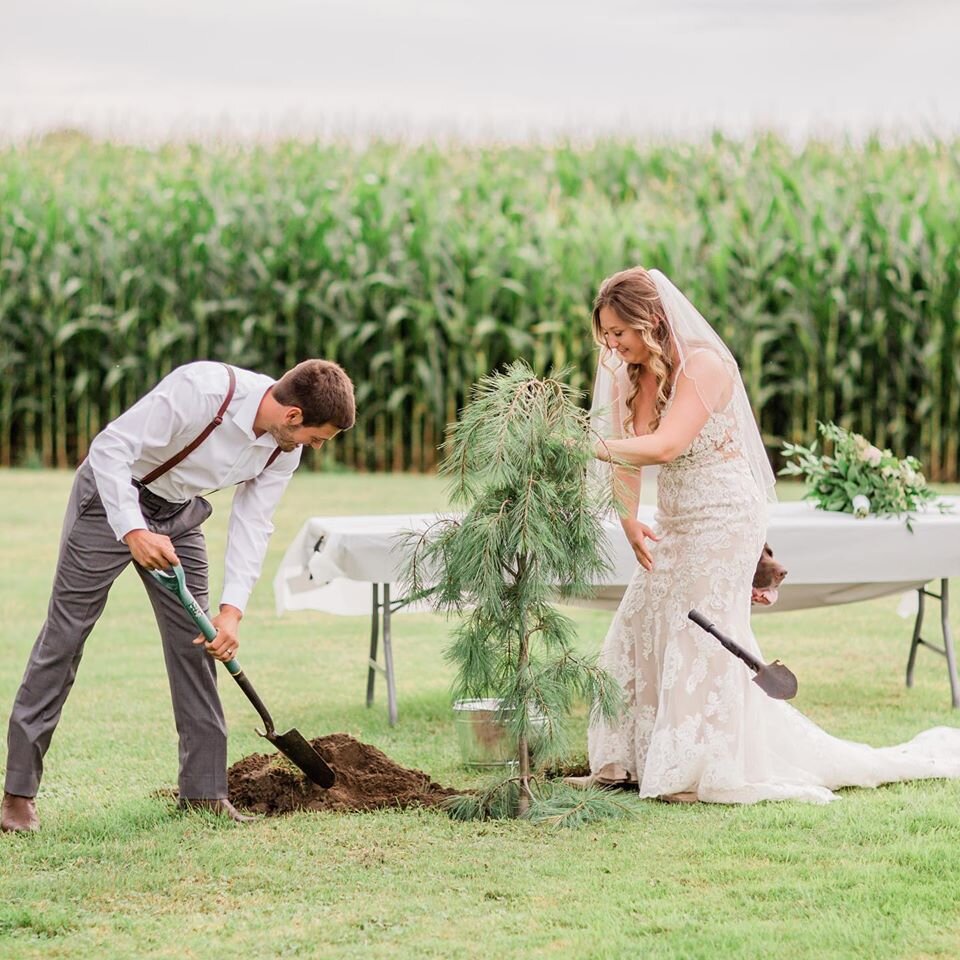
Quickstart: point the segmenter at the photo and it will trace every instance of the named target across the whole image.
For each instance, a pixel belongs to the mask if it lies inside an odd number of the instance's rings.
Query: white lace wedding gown
[[[713,638],[686,618],[694,607],[756,656],[762,656],[750,627],[751,580],[765,539],[766,506],[743,457],[735,418],[721,410],[712,414],[687,452],[659,470],[657,524],[662,540],[653,545],[654,567],[650,574],[638,565],[603,644],[601,663],[624,687],[627,707],[619,723],[593,725],[589,733],[590,768],[594,774],[617,767],[639,782],[640,796],[650,797],[692,791],[703,801],[738,803],[790,799],[824,803],[836,798],[833,789],[919,778],[960,777],[960,729],[940,727],[922,733],[906,744],[880,749],[831,737],[789,704],[768,698],[752,681],[752,672]]]

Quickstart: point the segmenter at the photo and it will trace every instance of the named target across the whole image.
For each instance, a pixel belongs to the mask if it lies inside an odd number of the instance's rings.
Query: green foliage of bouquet
[[[906,516],[910,527],[910,514],[938,495],[928,487],[919,461],[911,456],[898,460],[889,449],[880,450],[859,434],[851,432],[833,423],[818,422],[818,430],[824,442],[832,445],[832,455],[818,454],[816,440],[808,447],[790,443],[783,444],[782,452],[788,462],[779,474],[804,478],[808,487],[805,498],[814,501],[819,509],[853,513],[856,517],[877,516]]]

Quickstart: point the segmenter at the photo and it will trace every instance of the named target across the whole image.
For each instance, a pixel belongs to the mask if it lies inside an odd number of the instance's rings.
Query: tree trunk
[[[520,792],[517,810],[518,816],[522,816],[528,813],[531,795],[529,783],[530,779],[530,762],[528,741],[526,736],[521,736],[518,741],[519,765]]]
[[[519,817],[527,813],[532,795],[530,789],[530,759],[528,738],[524,735],[518,738],[519,771],[520,791],[517,811]],[[521,608],[517,675],[524,673],[529,663],[529,635],[527,631],[527,612]],[[525,555],[518,557],[516,582],[518,586],[527,576],[528,560]],[[524,701],[515,705],[516,710],[527,711],[527,703]]]

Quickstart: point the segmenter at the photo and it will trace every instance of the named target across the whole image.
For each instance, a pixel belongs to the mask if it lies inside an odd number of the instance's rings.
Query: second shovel
[[[755,672],[754,682],[772,698],[783,700],[793,699],[798,690],[798,682],[796,676],[783,664],[778,659],[767,665],[756,658],[734,641],[721,632],[697,610],[691,610],[688,614],[688,618],[714,637],[728,650]]]

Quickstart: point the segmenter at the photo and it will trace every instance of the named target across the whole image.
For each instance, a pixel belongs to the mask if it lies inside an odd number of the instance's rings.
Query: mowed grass
[[[437,811],[296,815],[241,828],[200,816],[181,816],[156,791],[176,783],[176,743],[157,633],[139,582],[129,571],[118,580],[102,621],[94,632],[50,752],[39,800],[43,829],[37,836],[0,836],[0,956],[13,958],[458,957],[954,957],[960,954],[960,783],[927,782],[848,792],[833,805],[765,804],[749,807],[641,805],[636,818],[567,832],[515,823],[456,823]],[[382,686],[373,710],[363,707],[368,620],[303,613],[275,617],[270,583],[285,547],[308,515],[435,510],[445,504],[442,482],[435,477],[301,473],[280,508],[264,573],[244,620],[240,659],[279,722],[311,736],[345,730],[447,784],[466,787],[477,780],[460,767],[447,694],[451,668],[441,658],[448,626],[430,615],[407,615],[394,621],[401,724],[388,728]],[[799,707],[834,734],[881,744],[903,741],[927,726],[953,722],[943,660],[923,651],[912,691],[902,685],[911,624],[897,617],[895,596],[860,605],[756,618],[764,652],[782,658],[801,677]],[[0,711],[5,719],[45,608],[71,475],[53,472],[0,471],[0,622]],[[230,760],[261,750],[250,707],[225,676],[220,683],[231,729]],[[219,493],[207,528],[214,582],[220,581],[230,493]],[[602,611],[574,611],[585,649],[597,649],[610,616]]]

